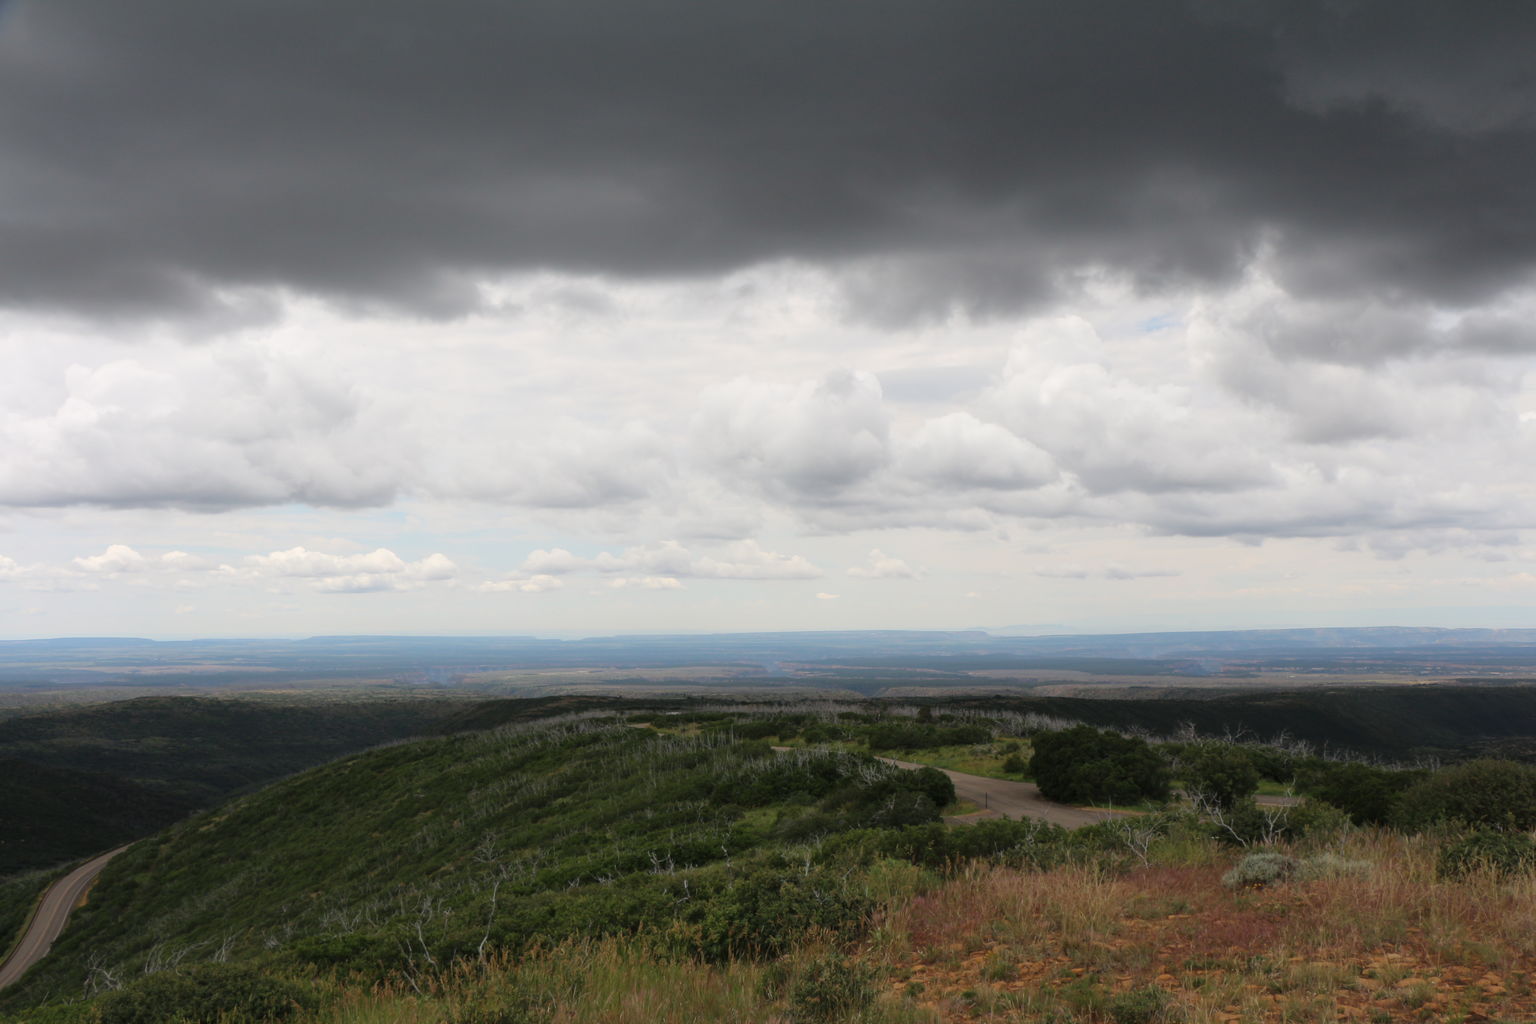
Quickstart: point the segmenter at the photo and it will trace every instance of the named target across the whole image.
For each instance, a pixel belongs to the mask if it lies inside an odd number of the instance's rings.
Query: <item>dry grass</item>
[[[524,1019],[550,1020],[562,1024],[686,1024],[706,1020],[747,1023],[764,1020],[760,966],[736,963],[717,968],[659,960],[634,942],[571,943],[519,959],[496,958],[485,964],[465,964],[441,978],[390,983],[367,990],[349,989],[311,1019],[317,1024],[477,1024]]]
[[[571,1024],[700,1024],[711,1022],[790,1024],[793,982],[817,956],[846,956],[873,977],[877,997],[867,1008],[845,1019],[863,1024],[934,1024],[963,1021],[1099,1024],[1236,1024],[1240,1022],[1511,1022],[1536,1020],[1536,880],[1503,881],[1486,876],[1451,882],[1435,877],[1432,841],[1386,834],[1359,834],[1335,852],[1375,865],[1371,872],[1233,892],[1220,878],[1237,854],[1199,851],[1185,863],[1153,863],[1119,876],[1082,864],[1036,873],[982,867],[944,881],[886,864],[880,886],[895,903],[858,951],[811,945],[781,964],[704,965],[660,957],[644,939],[573,943],[523,958],[470,966],[417,992],[407,981],[366,991],[344,990],[303,1024],[478,1024],[525,1019]]]
[[[881,945],[896,991],[909,991],[944,1020],[1233,1022],[1240,1021],[1536,1021],[1536,880],[1505,882],[1487,876],[1452,882],[1435,878],[1432,843],[1420,838],[1364,833],[1337,852],[1375,865],[1366,875],[1284,883],[1270,888],[1233,892],[1219,883],[1225,862],[1150,866],[1116,878],[1079,866],[1032,874],[979,868],[891,912]]]
[[[809,945],[781,964],[734,963],[714,966],[657,957],[652,946],[643,940],[610,940],[574,942],[519,958],[493,958],[485,964],[465,964],[437,979],[403,980],[366,989],[339,986],[321,1010],[305,1015],[298,1024],[520,1024],[524,1021],[561,1024],[791,1024],[788,995],[810,961],[829,953],[827,946]],[[940,1024],[933,1012],[900,995],[878,992],[858,1018],[868,1024]]]

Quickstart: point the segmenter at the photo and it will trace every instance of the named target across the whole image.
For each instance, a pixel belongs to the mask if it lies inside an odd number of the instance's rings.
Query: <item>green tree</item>
[[[914,771],[909,782],[909,787],[926,795],[936,807],[941,809],[954,802],[956,796],[954,784],[948,775],[936,768],[926,766]]]
[[[1418,830],[1439,822],[1453,822],[1473,826],[1521,831],[1536,829],[1536,768],[1508,760],[1480,759],[1440,770],[1404,792],[1397,803],[1395,822],[1405,828]]]
[[[1536,840],[1526,833],[1486,829],[1471,832],[1451,843],[1441,850],[1437,862],[1437,873],[1442,877],[1457,878],[1479,870],[1507,877],[1527,875],[1536,869]]]
[[[1211,805],[1223,809],[1230,808],[1256,791],[1261,776],[1246,751],[1232,744],[1211,743],[1193,746],[1180,758],[1179,769],[1185,783],[1186,792],[1197,805]]]
[[[1059,802],[1081,804],[1125,804],[1167,800],[1169,792],[1169,773],[1164,759],[1143,740],[1085,726],[1078,726],[1066,730],[1044,733],[1035,738],[1030,768],[1043,796]]]
[[[1392,815],[1398,796],[1418,777],[1412,773],[1387,769],[1356,762],[1331,762],[1315,760],[1299,768],[1297,776],[1298,788],[1306,795],[1343,810],[1355,825],[1385,824]]]

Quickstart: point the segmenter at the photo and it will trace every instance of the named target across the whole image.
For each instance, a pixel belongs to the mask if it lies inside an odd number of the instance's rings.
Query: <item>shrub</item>
[[[798,1024],[828,1024],[846,1019],[867,1009],[874,1001],[873,971],[844,956],[832,954],[816,958],[806,965],[789,990],[789,1020]]]
[[[925,793],[906,790],[900,790],[889,794],[876,804],[863,823],[871,827],[884,828],[917,825],[933,822],[939,815],[939,809]]]
[[[913,789],[926,795],[936,808],[942,808],[954,802],[956,797],[955,787],[948,775],[937,769],[930,767],[923,767],[912,772],[911,776],[902,782],[905,787]]]
[[[931,767],[915,770],[892,769],[886,774],[872,778],[852,780],[824,796],[817,806],[820,812],[842,816],[842,828],[863,826],[890,827],[937,822],[940,817],[940,807],[953,801],[955,796],[953,784],[945,774]]]
[[[1440,822],[1453,822],[1475,827],[1528,831],[1536,827],[1536,768],[1508,760],[1479,759],[1436,772],[1403,793],[1398,802],[1395,819],[1404,828],[1420,830]]]
[[[1285,816],[1286,838],[1317,844],[1332,842],[1350,830],[1352,825],[1349,815],[1342,810],[1323,801],[1308,799],[1287,809]]]
[[[1298,867],[1298,862],[1292,858],[1271,850],[1248,853],[1230,870],[1222,876],[1223,885],[1233,888],[1258,888],[1284,881],[1294,876]]]
[[[243,965],[209,964],[178,971],[166,971],[142,977],[103,998],[100,1005],[100,1024],[258,1024],[287,1020],[313,1003],[310,993],[299,985],[261,973]]]
[[[1261,807],[1250,797],[1225,810],[1216,809],[1212,814],[1211,836],[1224,844],[1245,846],[1264,845],[1277,841],[1288,833],[1289,808]]]
[[[1002,763],[1001,768],[1005,773],[1013,775],[1025,775],[1028,771],[1028,762],[1016,752],[1008,755]]]
[[[1225,810],[1215,808],[1211,813],[1208,835],[1228,846],[1266,845],[1280,840],[1303,841],[1314,847],[1336,840],[1352,827],[1350,819],[1344,812],[1320,801],[1306,800],[1291,807],[1262,806],[1250,797]]]
[[[1224,884],[1232,888],[1258,888],[1290,880],[1309,881],[1330,878],[1359,877],[1369,874],[1374,866],[1368,861],[1345,858],[1331,853],[1325,853],[1298,860],[1271,849],[1247,854],[1222,879]]]
[[[1110,1020],[1117,1024],[1152,1024],[1165,1019],[1169,996],[1160,988],[1149,985],[1127,991],[1114,997],[1106,1007]]]
[[[287,954],[300,963],[324,968],[371,963],[383,966],[398,962],[398,946],[392,943],[382,943],[378,937],[356,933],[305,937],[296,941],[286,950]]]
[[[1145,741],[1085,726],[1078,726],[1062,731],[1042,734],[1034,740],[1034,752],[1029,766],[1043,796],[1054,801],[1077,804],[1131,804],[1146,800],[1161,801],[1168,799],[1169,779],[1165,762]]]
[[[1411,773],[1380,768],[1356,762],[1326,762],[1318,760],[1305,765],[1298,773],[1298,786],[1303,793],[1343,810],[1355,825],[1385,824],[1391,815],[1398,797],[1416,778]]]
[[[982,860],[1017,867],[1047,868],[1065,860],[1069,833],[1059,826],[1032,820],[987,819],[962,827],[952,828],[937,824],[922,825],[890,830],[851,831],[831,838],[822,847],[821,858],[831,863],[868,862],[880,858],[891,858],[934,869],[952,868],[968,861]]]
[[[1439,853],[1436,872],[1443,878],[1458,878],[1477,871],[1485,871],[1503,877],[1531,874],[1536,868],[1536,841],[1527,833],[1483,829],[1471,833],[1446,845]]]
[[[1294,755],[1271,746],[1261,745],[1245,745],[1242,750],[1262,778],[1284,784],[1294,779],[1297,768],[1297,759]]]
[[[809,931],[835,933],[860,929],[874,908],[873,900],[848,888],[841,877],[825,871],[783,870],[759,867],[710,899],[697,900],[704,906],[693,941],[695,953],[712,962],[722,962],[734,958],[770,958],[782,955]]]
[[[1211,744],[1194,745],[1180,760],[1179,769],[1184,779],[1189,797],[1198,804],[1207,804],[1222,808],[1228,808],[1253,794],[1257,788],[1260,776],[1246,752],[1233,744]]]

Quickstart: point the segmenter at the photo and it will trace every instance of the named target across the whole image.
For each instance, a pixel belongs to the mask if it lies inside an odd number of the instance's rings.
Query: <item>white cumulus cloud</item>
[[[660,576],[644,576],[642,577],[619,577],[608,581],[608,587],[615,589],[672,590],[680,590],[684,589],[683,583],[674,577]]]
[[[867,372],[836,370],[817,380],[790,386],[740,379],[706,390],[693,422],[694,445],[705,465],[722,474],[771,493],[799,496],[832,495],[863,480],[884,466],[889,459],[890,420],[877,377]]]
[[[534,550],[519,567],[523,573],[567,574],[577,572],[693,578],[769,580],[776,579],[812,579],[824,575],[823,571],[800,555],[786,555],[764,549],[757,541],[748,539],[722,545],[707,553],[696,552],[673,540],[628,548],[618,553],[601,552],[591,557],[580,557],[564,549]]]
[[[427,583],[446,581],[457,576],[458,567],[444,555],[436,553],[410,563],[391,550],[381,547],[369,553],[337,554],[315,551],[300,546],[263,555],[246,556],[238,567],[226,566],[222,568],[224,575],[242,579],[274,579],[301,580],[317,591],[332,593],[359,593],[415,589]]]
[[[870,551],[866,564],[849,568],[847,574],[855,578],[886,579],[914,578],[918,575],[905,561],[888,555],[877,548]]]
[[[150,562],[136,550],[126,545],[112,544],[102,554],[74,558],[73,565],[84,572],[108,574],[144,571]]]

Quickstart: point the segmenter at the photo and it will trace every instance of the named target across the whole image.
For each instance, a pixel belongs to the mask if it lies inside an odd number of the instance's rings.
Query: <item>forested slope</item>
[[[855,755],[805,752],[785,756],[723,734],[668,736],[623,725],[576,723],[437,738],[376,749],[302,774],[191,819],[115,859],[49,958],[6,997],[7,1006],[53,992],[80,992],[92,965],[121,979],[173,960],[279,958],[285,962],[375,971],[408,970],[473,954],[483,941],[501,950],[583,934],[675,929],[677,942],[698,956],[721,957],[755,946],[785,943],[810,925],[838,926],[868,909],[832,872],[784,858],[787,840],[849,827],[936,821],[937,809],[920,776]]]

